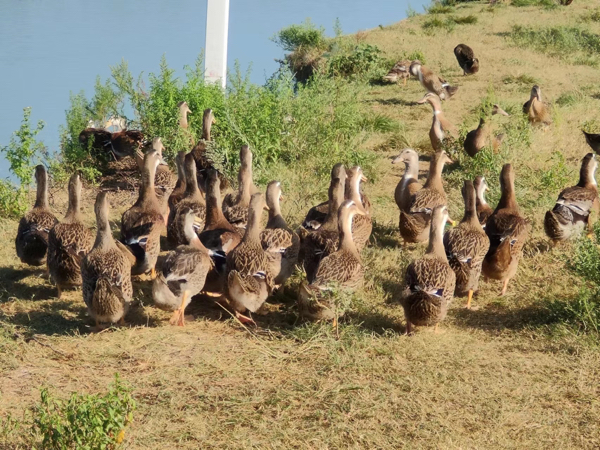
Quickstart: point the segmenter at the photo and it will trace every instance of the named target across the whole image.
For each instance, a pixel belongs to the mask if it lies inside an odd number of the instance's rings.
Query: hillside
[[[138,408],[125,436],[126,448],[153,449],[180,448],[599,448],[600,444],[600,359],[597,330],[586,329],[564,313],[586,283],[567,267],[578,245],[570,242],[552,249],[543,233],[543,214],[553,205],[560,190],[577,182],[581,158],[590,151],[580,129],[600,131],[600,86],[598,82],[600,19],[595,0],[577,0],[569,7],[511,6],[468,3],[440,13],[415,16],[401,22],[348,37],[378,46],[390,60],[420,50],[426,65],[460,88],[455,96],[443,104],[447,118],[464,132],[476,127],[480,114],[496,102],[513,115],[489,120],[494,132],[506,134],[500,150],[474,162],[455,152],[456,163],[443,171],[451,216],[460,219],[463,209],[460,187],[464,178],[484,173],[490,186],[489,203],[494,205],[499,197],[498,175],[503,163],[511,162],[516,172],[517,200],[534,227],[517,273],[504,297],[499,297],[500,282],[482,282],[472,310],[463,309],[465,299],[456,299],[438,334],[422,328],[411,338],[404,335],[404,313],[396,301],[406,265],[425,251],[422,246],[402,247],[393,192],[404,170],[390,161],[408,145],[422,154],[421,177],[426,176],[432,108],[414,103],[423,96],[423,88],[412,78],[406,85],[372,85],[361,107],[365,116],[384,115],[395,125],[388,131],[373,131],[364,136],[364,148],[377,156],[364,189],[373,203],[374,233],[362,256],[366,267],[366,284],[336,333],[329,324],[305,324],[298,319],[294,301],[299,275],[269,305],[268,315],[257,317],[258,329],[245,329],[232,320],[226,311],[207,302],[194,302],[187,310],[196,317],[183,328],[168,326],[168,314],[152,308],[149,284],[134,283],[136,305],[128,316],[129,327],[92,334],[80,291],[67,292],[60,301],[41,271],[20,264],[13,248],[18,221],[0,219],[0,408],[0,418],[21,418],[25,410],[39,401],[39,389],[46,386],[61,399],[71,392],[105,392],[116,371],[131,386]],[[269,174],[272,179],[285,179],[283,213],[295,227],[309,207],[326,196],[327,180],[310,171],[303,172],[281,169]],[[547,129],[529,127],[520,112],[533,84],[538,84],[552,109],[554,123]],[[452,51],[459,42],[472,45],[482,65],[478,75],[464,77]],[[135,201],[134,191],[111,196],[111,216],[116,233],[122,212]],[[23,434],[0,427],[0,448],[17,448]],[[51,192],[51,207],[61,217],[66,209],[66,196],[57,188]],[[86,218],[92,226],[95,189],[86,188],[84,201]],[[450,19],[475,15],[476,24]],[[561,35],[554,47],[543,36]]]

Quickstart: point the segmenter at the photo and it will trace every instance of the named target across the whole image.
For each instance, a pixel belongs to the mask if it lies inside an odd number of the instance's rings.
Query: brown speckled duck
[[[441,102],[438,96],[433,93],[427,93],[422,99],[417,102],[417,104],[423,104],[428,103],[431,105],[433,113],[432,121],[432,125],[430,129],[429,135],[432,147],[436,151],[440,151],[443,146],[444,139],[450,135],[455,134],[455,128],[446,118],[441,108]]]
[[[490,207],[485,198],[485,191],[488,191],[489,189],[487,182],[483,176],[477,176],[474,181],[474,185],[476,192],[476,210],[479,221],[483,228],[485,229],[488,218],[493,213],[493,209]]]
[[[255,193],[251,198],[249,207],[247,227],[241,243],[227,255],[226,284],[226,295],[235,312],[236,317],[243,323],[254,323],[252,319],[242,314],[246,311],[255,312],[261,307],[273,290],[274,284],[273,275],[270,270],[271,266],[268,257],[261,244],[260,237],[260,220],[263,209],[268,208],[261,193]]]
[[[504,164],[500,175],[501,197],[497,207],[487,221],[485,230],[490,240],[490,248],[483,262],[483,273],[485,277],[503,281],[503,287],[500,295],[505,295],[509,280],[514,276],[517,270],[519,261],[522,256],[522,250],[529,234],[530,225],[520,214],[514,190],[514,174],[511,164]]]
[[[364,276],[364,269],[359,252],[353,241],[351,228],[354,216],[365,214],[364,209],[352,200],[344,200],[338,211],[338,227],[339,237],[338,250],[324,258],[320,262],[314,280],[308,285],[305,281],[301,284],[298,298],[300,315],[312,320],[335,319],[336,313],[330,292],[332,288],[347,290],[354,290],[362,285]]]
[[[248,208],[251,196],[258,191],[253,182],[252,161],[252,153],[247,145],[242,145],[240,152],[240,159],[241,165],[238,174],[238,192],[235,194],[228,194],[223,201],[223,212],[227,220],[233,225],[244,230],[248,219]]]
[[[302,227],[310,231],[316,230],[322,225],[326,218],[329,211],[329,202],[328,200],[311,208],[308,212],[302,223]],[[347,176],[345,168],[342,163],[338,163],[333,166],[331,173],[330,184],[332,183],[335,178],[340,179],[345,185]]]
[[[464,44],[458,44],[454,49],[454,53],[459,64],[465,76],[477,73],[479,70],[479,60],[475,56],[472,48]]]
[[[471,157],[475,157],[486,145],[487,137],[486,123],[485,118],[481,117],[477,128],[468,132],[465,138],[464,143],[464,149],[467,154]]]
[[[545,213],[544,228],[547,235],[554,243],[578,236],[586,227],[590,235],[592,231],[592,225],[590,221],[590,214],[593,208],[598,208],[598,193],[595,172],[598,166],[598,162],[595,154],[589,153],[583,158],[580,173],[580,177],[577,185],[565,189],[560,193],[553,209]]]
[[[456,285],[454,295],[459,296],[469,296],[466,307],[470,309],[473,294],[478,289],[483,260],[489,249],[490,244],[487,236],[478,219],[476,211],[476,195],[473,183],[469,180],[465,180],[462,190],[462,194],[465,204],[465,210],[463,218],[457,227],[449,230],[444,237],[444,245],[448,262],[456,276]]]
[[[362,170],[359,166],[355,166],[347,171],[347,177],[345,185],[345,199],[354,201],[358,209],[361,210],[361,214],[355,214],[353,217],[352,228],[353,240],[356,247],[360,252],[365,247],[370,237],[372,230],[372,220],[369,210],[363,206],[363,201],[364,195],[361,195],[360,188],[360,183],[368,181],[364,175]],[[370,203],[367,199],[368,208],[370,208]]]
[[[271,181],[267,187],[266,196],[269,218],[266,227],[260,234],[260,238],[262,246],[268,257],[271,267],[270,271],[273,275],[275,288],[281,286],[292,274],[298,259],[300,244],[300,239],[298,235],[289,228],[285,220],[281,214],[280,205],[280,201],[283,197],[280,181]]]
[[[383,77],[383,81],[389,83],[396,83],[402,80],[405,86],[410,75],[410,67],[413,61],[407,60],[403,60],[397,62],[388,73],[388,74]]]
[[[530,123],[537,124],[550,125],[552,121],[550,110],[547,104],[542,101],[542,95],[540,87],[536,85],[534,85],[531,91],[530,98],[523,106],[523,113],[527,115]]]
[[[127,246],[136,258],[136,263],[132,269],[133,275],[140,275],[150,272],[153,278],[155,274],[155,265],[160,249],[160,237],[165,228],[164,218],[161,207],[156,196],[154,182],[156,170],[162,159],[156,150],[149,150],[144,157],[144,170],[142,176],[142,183],[137,201],[131,208],[124,212],[121,221],[121,242]]]
[[[403,150],[404,151],[391,162],[394,164],[401,162],[405,163],[405,172],[397,186],[394,193],[394,197],[399,209],[407,213],[409,212],[413,197],[423,186],[418,182],[419,164],[419,158],[417,152],[412,149],[408,148]]]
[[[108,211],[109,207],[106,192],[100,192],[96,198],[95,209],[97,228],[96,238],[92,249],[83,259],[81,267],[83,298],[91,317],[96,321],[96,330],[100,329],[102,323],[114,324],[118,322],[124,325],[124,319],[129,307],[133,294],[133,290],[131,282],[131,268],[135,261],[135,257],[120,242],[113,240],[108,218]]]
[[[452,300],[455,289],[456,276],[448,262],[443,242],[444,227],[448,217],[447,206],[441,205],[434,208],[431,222],[429,242],[426,253],[422,258],[412,262],[407,268],[405,276],[405,288],[402,294],[401,303],[404,309],[406,321],[406,333],[411,335],[413,326],[437,326],[446,316],[449,304]]]
[[[452,162],[444,151],[435,153],[431,160],[429,172],[427,180],[423,188],[414,195],[410,208],[408,212],[400,211],[400,233],[405,242],[412,243],[424,242],[428,238],[431,219],[431,215],[435,207],[447,204],[447,200],[443,185],[441,176],[444,165]]]
[[[301,253],[304,255],[303,262],[309,284],[313,281],[319,264],[323,258],[336,251],[339,241],[338,215],[337,213],[344,200],[344,184],[339,178],[335,178],[330,185],[328,194],[329,202],[329,211],[326,219],[322,225],[316,230],[309,233],[305,237],[302,242]]]
[[[191,153],[184,157],[184,170],[186,181],[186,189],[184,193],[183,199],[179,202],[170,216],[172,219],[167,226],[167,238],[171,244],[181,245],[186,243],[184,228],[185,226],[185,216],[181,213],[184,209],[189,208],[193,209],[199,227],[202,229],[206,216],[206,202],[197,184],[196,169],[195,161]]]
[[[201,292],[205,284],[207,275],[213,268],[214,264],[211,258],[213,252],[209,250],[202,244],[195,231],[194,225],[195,215],[193,209],[188,207],[180,212],[185,218],[185,226],[184,230],[187,244],[179,246],[168,254],[152,284],[152,293],[155,305],[161,309],[174,312],[170,322],[180,326],[184,326],[184,312],[193,297]]]
[[[42,265],[46,262],[46,258],[48,245],[48,235],[52,227],[59,222],[49,209],[48,204],[48,194],[47,189],[48,177],[47,172],[44,166],[38,165],[35,171],[35,177],[37,185],[36,201],[33,208],[20,219],[15,242],[16,252],[22,263],[34,266],[38,266]]]
[[[173,185],[173,179],[174,177],[168,165],[163,158],[164,144],[163,146],[161,138],[154,138],[151,145],[152,150],[156,151],[160,157],[160,163],[157,168],[154,180],[155,191],[166,226],[167,224],[169,213],[169,193]],[[142,173],[144,168],[144,155],[140,149],[136,153],[136,160],[140,173]]]
[[[418,78],[421,84],[426,91],[438,95],[441,100],[447,99],[454,95],[459,88],[456,86],[451,86],[443,79],[438,76],[429,69],[421,64],[420,61],[413,61],[410,67],[410,73],[417,78]]]
[[[69,201],[68,208],[63,221],[57,224],[49,232],[47,264],[51,280],[57,287],[59,300],[64,289],[82,285],[81,272],[81,262],[83,258],[92,248],[94,241],[94,233],[83,224],[80,209],[80,201],[82,186],[80,175],[76,173],[71,176],[68,187]]]

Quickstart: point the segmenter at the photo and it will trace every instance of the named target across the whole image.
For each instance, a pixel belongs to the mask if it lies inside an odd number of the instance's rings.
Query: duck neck
[[[205,112],[204,115],[203,119],[202,134],[202,139],[208,141],[210,141],[211,137],[212,115],[212,114]]]
[[[345,251],[358,256],[358,252],[355,245],[353,241],[351,228],[354,215],[354,212],[351,213],[348,208],[344,207],[339,212],[338,220],[339,242],[339,248]]]
[[[428,246],[426,252],[427,255],[447,261],[445,250],[443,243],[444,223],[436,222],[432,220],[431,225],[429,237],[429,241]]]
[[[483,205],[483,206],[487,205],[487,202],[484,195],[483,188],[476,190],[476,205]]]
[[[230,225],[224,216],[222,209],[220,191],[219,182],[218,180],[211,184],[206,196],[206,213],[205,230],[209,230],[217,228],[230,228]]]
[[[111,248],[115,246],[108,218],[108,211],[102,210],[97,216],[97,232],[94,247],[105,250]]]
[[[145,164],[144,169],[142,173],[142,186],[140,190],[140,196],[139,194],[138,204],[152,205],[157,202],[155,190],[155,186],[154,182],[156,171],[156,165],[152,164]]]
[[[346,182],[345,197],[348,200],[352,200],[356,204],[359,209],[364,210],[362,201],[362,197],[360,193],[360,181],[361,181],[359,176],[355,175],[356,176],[349,177]]]
[[[261,210],[254,208],[250,208],[248,216],[248,219],[245,233],[243,238],[243,242],[247,243],[252,242],[256,242],[259,240],[260,232],[259,225],[261,213]]]
[[[266,227],[270,229],[281,228],[287,228],[287,224],[281,213],[279,200],[276,198],[269,204],[268,221]]]
[[[34,203],[34,208],[44,208],[44,209],[48,208],[48,203],[47,180],[47,173],[44,171],[43,175],[39,179],[37,183],[36,200],[35,205]]]
[[[341,188],[337,191],[333,193],[329,200],[329,210],[327,215],[322,225],[319,229],[330,231],[338,230],[338,212],[341,205],[343,201],[343,192]]]
[[[595,168],[593,169],[591,164],[588,164],[581,167],[580,176],[578,184],[579,187],[597,187],[597,183],[595,179]]]
[[[496,210],[505,209],[518,209],[518,204],[517,204],[515,192],[513,183],[507,182],[503,187],[501,197]]]
[[[180,189],[184,187],[186,185],[185,176],[184,170],[181,163],[177,162],[177,179],[175,187],[175,189]]]
[[[416,162],[411,160],[405,163],[405,172],[402,178],[406,181],[413,180],[417,180],[418,178],[418,172],[419,168],[418,161]]]
[[[439,190],[443,190],[443,185],[441,176],[444,165],[437,156],[434,156],[430,164],[430,168],[427,180],[423,187],[426,188]]]
[[[465,208],[464,215],[460,223],[464,223],[475,226],[480,226],[476,208],[476,197],[473,190],[469,190],[466,194],[464,201],[465,203]]]
[[[248,204],[252,193],[251,190],[252,180],[253,176],[252,171],[252,167],[244,164],[240,170],[239,176],[239,180],[238,203]]]
[[[207,250],[201,242],[194,228],[194,215],[188,214],[185,219],[184,230],[184,234],[186,241],[188,245],[196,248],[202,250]]]
[[[184,109],[181,109],[179,115],[179,126],[184,129],[187,129],[189,125],[188,122],[188,111]]]
[[[81,217],[80,208],[80,191],[75,187],[69,188],[69,202],[67,211],[65,217],[65,222],[69,223],[76,222],[80,221]]]

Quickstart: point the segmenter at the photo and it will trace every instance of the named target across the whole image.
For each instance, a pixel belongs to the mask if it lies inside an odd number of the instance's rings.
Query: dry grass
[[[478,25],[461,27],[435,37],[421,34],[424,15],[366,35],[366,42],[377,45],[391,58],[420,49],[431,68],[461,87],[456,96],[443,104],[448,119],[466,129],[475,125],[484,97],[493,95],[504,109],[518,113],[509,118],[494,117],[491,124],[497,130],[518,126],[520,105],[527,99],[532,79],[539,83],[547,100],[553,102],[554,124],[547,130],[523,130],[531,146],[516,134],[504,144],[503,154],[516,167],[518,199],[534,228],[517,275],[504,298],[497,297],[500,287],[497,282],[482,283],[475,312],[462,309],[463,299],[457,299],[439,335],[423,329],[410,339],[402,335],[404,324],[401,309],[394,301],[405,265],[423,251],[421,247],[402,249],[396,228],[398,213],[391,194],[403,170],[389,162],[407,144],[428,155],[431,151],[427,135],[430,123],[430,108],[412,104],[422,96],[422,88],[412,79],[407,86],[376,86],[371,89],[364,110],[392,118],[399,123],[391,132],[371,134],[366,143],[380,158],[366,190],[374,205],[375,230],[371,245],[364,252],[368,283],[336,335],[329,325],[302,324],[297,318],[293,295],[299,276],[271,303],[269,315],[258,317],[260,329],[248,331],[235,324],[222,309],[201,300],[189,307],[196,319],[183,329],[166,326],[167,315],[149,306],[149,287],[141,282],[135,285],[136,305],[129,317],[130,328],[90,335],[80,292],[70,292],[60,302],[41,272],[20,266],[12,248],[17,223],[0,220],[0,355],[0,416],[10,413],[18,417],[39,398],[39,386],[50,386],[60,394],[72,391],[93,392],[105,390],[116,371],[131,384],[139,407],[127,437],[127,448],[460,448],[599,448],[600,355],[595,337],[577,334],[572,328],[553,322],[545,300],[575,296],[579,280],[565,268],[565,258],[573,249],[569,244],[550,251],[543,234],[543,215],[563,186],[575,182],[579,161],[588,150],[579,128],[598,120],[597,69],[572,64],[512,45],[504,36],[515,26],[572,26],[594,1],[582,0],[559,10],[468,5],[456,7],[461,14],[478,16]],[[307,173],[288,173],[284,168],[272,176],[284,179],[285,213],[295,225],[309,206],[325,195],[327,182]],[[460,42],[472,45],[482,64],[478,75],[464,78],[451,50]],[[461,172],[447,173],[451,216],[458,218],[463,214],[458,187]],[[112,197],[112,216],[116,221],[135,195],[125,192]],[[87,189],[85,205],[90,225],[94,192]],[[54,210],[65,211],[64,195],[53,195]],[[489,179],[493,202],[499,195],[496,178]],[[600,25],[591,23],[590,30],[597,33]],[[500,170],[493,161],[488,170]]]

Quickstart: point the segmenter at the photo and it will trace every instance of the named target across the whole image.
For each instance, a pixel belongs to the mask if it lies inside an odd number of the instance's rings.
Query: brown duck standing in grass
[[[133,290],[131,282],[131,268],[136,259],[125,246],[113,239],[109,223],[107,192],[100,192],[96,198],[95,209],[97,228],[96,238],[92,250],[84,257],[81,267],[83,298],[91,317],[96,321],[96,330],[100,331],[102,323],[114,324],[118,322],[123,325],[133,294]]]
[[[136,258],[136,263],[132,269],[133,275],[140,275],[150,272],[153,279],[155,275],[155,266],[160,249],[160,237],[165,228],[164,217],[156,195],[154,182],[156,170],[162,159],[156,150],[151,150],[145,154],[144,163],[144,171],[142,175],[142,183],[136,203],[128,210],[123,213],[121,224],[121,242],[127,246]]]
[[[418,78],[421,84],[426,91],[436,94],[441,100],[447,99],[454,95],[458,89],[458,87],[449,85],[446,81],[435,74],[428,68],[424,66],[418,61],[413,61],[410,67],[410,73],[414,76]]]
[[[436,94],[432,93],[427,93],[422,99],[417,102],[417,104],[423,104],[428,103],[431,105],[433,113],[432,124],[429,134],[432,147],[436,152],[442,150],[444,139],[450,135],[455,133],[455,128],[446,118],[442,110],[440,98]]]
[[[370,203],[364,194],[361,196],[360,183],[368,181],[360,166],[355,166],[347,171],[347,177],[345,185],[345,199],[354,201],[358,209],[361,209],[361,214],[356,214],[353,216],[352,229],[354,243],[360,252],[365,247],[370,237],[372,230],[372,219],[370,215]],[[367,204],[368,208],[363,207],[363,202]]]
[[[189,208],[193,209],[199,229],[203,228],[206,217],[206,203],[201,191],[198,186],[195,161],[192,154],[190,153],[184,157],[184,170],[186,181],[186,189],[182,198],[170,216],[172,218],[167,227],[167,238],[170,243],[176,245],[182,245],[186,243],[185,232],[185,216],[181,213],[184,209]]]
[[[33,208],[20,219],[15,242],[16,252],[22,263],[34,266],[41,266],[46,262],[46,258],[48,246],[48,236],[50,231],[58,221],[54,215],[49,209],[48,204],[48,177],[47,172],[44,166],[38,165],[35,170],[35,177],[37,185],[36,200]]]
[[[503,286],[500,295],[505,295],[509,280],[515,275],[523,252],[523,247],[528,238],[530,226],[526,219],[521,216],[516,199],[514,185],[514,173],[511,164],[504,164],[500,176],[501,197],[497,207],[487,221],[485,230],[490,242],[490,248],[483,262],[483,273],[485,277],[503,281]]]
[[[364,270],[359,251],[353,241],[352,224],[354,216],[365,214],[364,209],[352,200],[344,200],[338,211],[338,250],[322,259],[319,264],[313,281],[308,285],[306,281],[301,284],[298,299],[300,314],[304,317],[314,320],[331,320],[336,318],[336,309],[329,294],[332,289],[341,289],[347,291],[355,290],[362,285],[364,277]]]
[[[50,277],[57,287],[59,300],[64,289],[76,287],[82,285],[81,272],[81,262],[83,258],[92,248],[94,241],[94,233],[83,224],[80,207],[80,202],[82,186],[80,175],[76,173],[71,176],[68,188],[69,200],[67,212],[62,222],[57,224],[49,232],[47,264]]]
[[[410,76],[410,67],[413,61],[408,60],[403,60],[397,62],[388,73],[388,74],[383,77],[383,81],[389,83],[397,83],[401,80],[403,80],[403,85],[406,86],[407,80]]]
[[[481,117],[477,128],[468,132],[465,138],[464,143],[464,150],[470,157],[474,157],[486,146],[487,136],[486,123],[485,118]]]
[[[260,234],[261,245],[267,254],[271,266],[270,270],[274,278],[274,284],[276,288],[282,285],[292,274],[298,259],[300,244],[300,239],[298,235],[290,229],[281,213],[280,202],[283,197],[280,181],[271,181],[267,187],[266,196],[269,217],[266,227]]]
[[[474,185],[476,192],[476,210],[479,221],[483,228],[485,229],[488,218],[493,213],[493,209],[490,207],[485,198],[485,191],[490,190],[484,176],[477,176],[474,181]]]
[[[233,225],[244,230],[248,219],[248,208],[252,194],[259,192],[253,182],[252,159],[252,153],[250,149],[247,145],[242,145],[240,152],[240,160],[241,164],[238,174],[238,192],[226,195],[223,201],[223,212],[227,220]]]
[[[169,193],[173,185],[173,181],[174,177],[168,165],[163,158],[163,152],[165,148],[162,142],[161,138],[157,137],[152,140],[151,148],[159,154],[160,158],[160,163],[156,170],[154,182],[156,195],[159,202],[166,226],[168,221],[169,211]],[[144,163],[144,155],[140,149],[136,153],[136,160],[140,173],[143,173]]]
[[[310,208],[302,223],[302,227],[309,231],[313,231],[319,228],[325,220],[329,211],[329,202],[328,200]],[[330,185],[335,178],[340,179],[345,185],[346,181],[347,175],[344,165],[341,163],[336,163],[331,171]]]
[[[455,274],[448,262],[443,242],[444,227],[448,219],[447,206],[440,205],[433,209],[430,231],[429,242],[425,255],[421,258],[411,263],[407,268],[405,276],[405,288],[402,294],[401,303],[404,309],[406,321],[406,334],[412,334],[412,326],[435,326],[437,331],[438,323],[445,318],[449,305],[453,298],[456,280]]]
[[[523,106],[523,113],[528,116],[528,119],[531,124],[536,124],[551,125],[552,120],[549,107],[546,103],[542,101],[542,96],[541,89],[538,85],[534,85],[531,91],[530,98]]]
[[[242,314],[247,311],[256,312],[264,303],[274,288],[273,275],[270,270],[271,266],[267,254],[263,249],[260,240],[260,220],[263,210],[268,208],[261,193],[256,193],[251,197],[248,215],[248,222],[242,242],[231,252],[227,255],[226,288],[227,297],[235,312],[236,317],[243,323],[255,323],[252,319]]]
[[[435,153],[431,160],[428,177],[426,182],[422,189],[415,194],[408,212],[400,211],[400,233],[405,242],[412,243],[424,242],[429,236],[429,230],[432,213],[435,207],[442,205],[447,205],[447,198],[444,190],[441,176],[444,165],[452,162],[444,151]]]
[[[458,44],[454,49],[454,53],[459,64],[465,76],[477,73],[479,70],[479,60],[475,56],[472,48],[464,44]]]
[[[559,195],[554,208],[546,213],[544,223],[544,228],[547,235],[554,243],[577,236],[587,227],[589,237],[592,232],[592,224],[590,220],[590,215],[593,208],[598,209],[598,193],[595,172],[598,166],[598,162],[595,154],[589,153],[583,158],[580,173],[580,177],[577,185],[564,189]]]
[[[403,150],[404,151],[391,162],[394,164],[401,162],[405,163],[405,170],[404,174],[396,187],[394,195],[395,201],[400,211],[409,212],[413,197],[423,186],[418,182],[419,164],[419,158],[417,152],[412,149],[408,148]]]
[[[490,245],[489,240],[477,217],[475,188],[470,180],[465,180],[462,190],[462,194],[465,204],[465,210],[463,218],[457,227],[449,230],[444,237],[444,245],[449,265],[456,274],[456,285],[454,295],[459,296],[468,295],[467,308],[471,307],[472,298],[478,287],[484,258],[488,251]]]
[[[184,313],[193,296],[199,294],[204,288],[208,273],[213,269],[214,265],[211,257],[213,253],[204,246],[196,233],[194,226],[195,215],[193,209],[187,208],[180,213],[185,217],[185,224],[184,231],[187,242],[168,254],[152,285],[152,292],[154,303],[158,308],[169,311],[175,311],[169,323],[183,326],[185,322]]]
[[[337,212],[344,200],[344,184],[339,178],[335,178],[330,185],[328,194],[329,204],[329,211],[326,219],[322,225],[316,230],[308,233],[302,241],[301,252],[303,256],[303,262],[308,282],[311,283],[314,279],[319,263],[323,258],[336,251],[339,240],[338,216]]]

